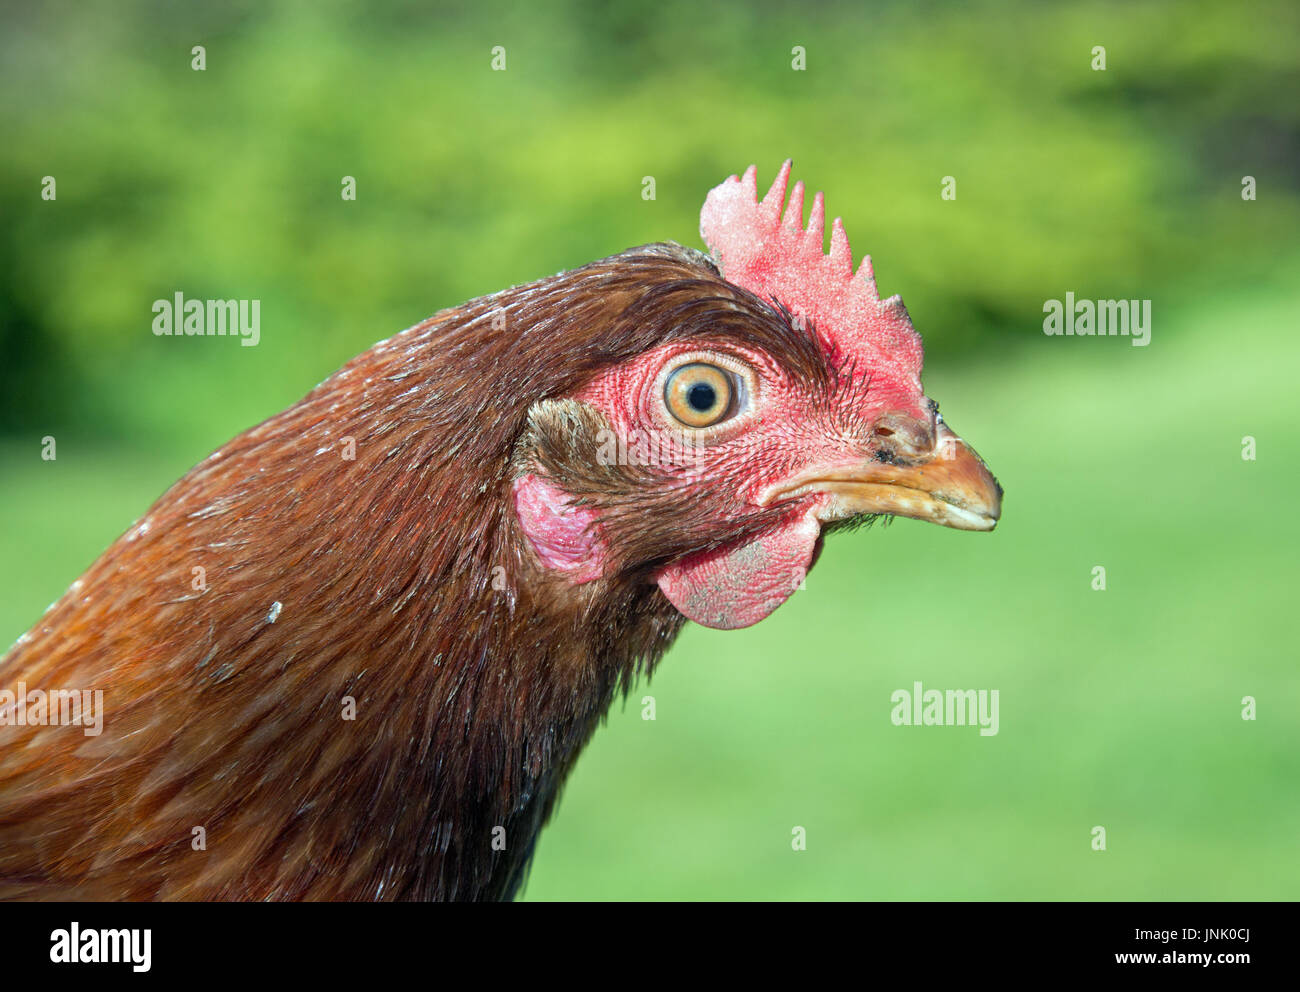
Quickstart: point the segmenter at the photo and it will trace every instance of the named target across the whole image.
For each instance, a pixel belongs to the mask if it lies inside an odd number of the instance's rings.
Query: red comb
[[[883,358],[894,371],[919,377],[922,360],[922,345],[899,296],[880,301],[869,256],[864,258],[856,276],[852,268],[852,252],[840,217],[833,221],[829,255],[823,252],[824,222],[824,195],[816,192],[807,229],[801,229],[804,183],[795,182],[787,207],[784,202],[792,163],[787,159],[763,201],[757,201],[756,166],[751,165],[742,178],[733,175],[709,192],[701,212],[701,235],[713,253],[724,278],[766,300],[776,299],[794,314],[811,320],[826,350],[838,359],[861,359],[869,369]]]

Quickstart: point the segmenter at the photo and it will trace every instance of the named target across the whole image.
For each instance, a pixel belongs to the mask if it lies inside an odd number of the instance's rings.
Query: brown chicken
[[[946,427],[920,386],[921,346],[899,299],[878,300],[868,259],[854,276],[848,243],[838,219],[825,255],[821,193],[804,230],[801,183],[786,201],[789,162],[760,204],[753,169],[710,193],[700,225],[713,257],[673,243],[652,244],[446,311],[366,351],[287,410],[235,438],[190,471],[96,561],[0,662],[0,898],[109,899],[503,899],[516,893],[566,774],[614,697],[655,666],[686,619],[725,629],[756,623],[788,598],[816,557],[824,531],[880,514],[903,514],[969,530],[993,529],[1002,492],[977,456]],[[55,717],[59,690],[103,690],[102,733]]]

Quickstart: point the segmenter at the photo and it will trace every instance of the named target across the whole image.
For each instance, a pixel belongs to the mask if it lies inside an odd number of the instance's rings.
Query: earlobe
[[[515,480],[513,488],[516,513],[524,533],[538,558],[546,568],[562,573],[575,584],[589,582],[603,575],[607,554],[599,532],[598,515],[591,507],[573,505],[572,497],[543,477],[530,473]]]
[[[767,617],[800,586],[814,559],[820,527],[814,517],[806,516],[764,533],[746,543],[690,556],[665,567],[656,578],[661,591],[680,612],[701,625],[717,629],[737,629],[752,625]]]

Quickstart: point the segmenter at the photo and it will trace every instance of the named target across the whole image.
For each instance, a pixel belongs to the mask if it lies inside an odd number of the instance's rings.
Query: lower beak
[[[964,530],[987,531],[994,528],[1000,516],[1002,489],[977,453],[940,420],[932,453],[908,463],[891,463],[872,460],[839,468],[807,471],[789,481],[766,489],[759,498],[761,506],[820,493],[827,495],[816,514],[823,524],[865,514],[889,514],[914,518]]]

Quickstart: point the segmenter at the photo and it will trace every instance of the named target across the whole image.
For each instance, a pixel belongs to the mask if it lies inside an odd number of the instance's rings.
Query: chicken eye
[[[730,375],[718,367],[702,363],[691,363],[674,370],[665,383],[664,398],[667,409],[676,420],[689,427],[702,428],[711,426],[721,421],[732,412],[734,391]]]

